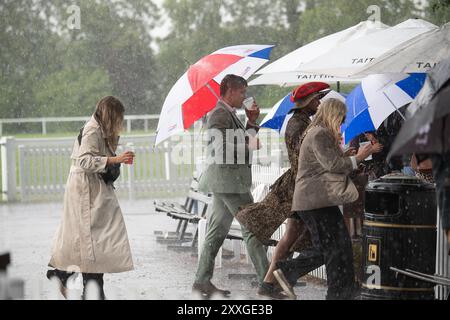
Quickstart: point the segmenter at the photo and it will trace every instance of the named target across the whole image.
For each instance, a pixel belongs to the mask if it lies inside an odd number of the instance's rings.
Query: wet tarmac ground
[[[104,278],[105,282],[105,292],[108,299],[143,300],[186,300],[197,299],[200,297],[192,295],[191,290],[198,259],[197,249],[191,250],[185,248],[175,249],[180,244],[157,241],[169,231],[175,231],[178,222],[163,214],[155,212],[152,200],[120,201],[128,232],[135,267],[134,271],[118,274],[106,274]],[[0,204],[0,252],[10,251],[12,263],[8,270],[8,277],[25,280],[25,299],[62,299],[54,285],[45,278],[53,237],[59,223],[62,211],[62,202],[60,203]],[[256,295],[254,268],[243,255],[239,258],[232,255],[232,251],[223,250],[222,265],[215,269],[213,283],[232,292],[230,300],[254,300],[263,298]],[[294,287],[299,300],[324,300],[327,289],[321,282],[303,278],[302,285]],[[70,282],[72,299],[77,299],[81,292],[81,277]],[[190,225],[187,231],[193,233],[195,225]]]

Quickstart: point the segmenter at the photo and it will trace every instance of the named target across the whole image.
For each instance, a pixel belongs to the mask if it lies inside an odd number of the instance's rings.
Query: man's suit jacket
[[[235,113],[230,111],[228,107],[220,99],[216,106],[208,115],[207,125],[208,149],[207,161],[208,166],[201,176],[199,183],[199,189],[204,192],[223,193],[249,193],[252,182],[251,164],[252,152],[248,147],[248,139],[250,126],[245,127],[237,117]]]

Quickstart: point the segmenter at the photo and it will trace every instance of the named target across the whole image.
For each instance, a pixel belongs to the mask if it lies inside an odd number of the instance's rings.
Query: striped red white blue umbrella
[[[344,134],[346,145],[355,137],[362,133],[377,130],[384,121],[394,112],[399,112],[398,109],[412,102],[422,88],[426,78],[426,74],[422,73],[408,74],[386,74],[372,75],[366,78],[347,96],[346,103],[348,110],[346,120],[341,129]]]
[[[221,49],[201,59],[189,68],[185,74],[177,81],[168,94],[163,105],[158,125],[155,146],[172,136],[183,132],[189,128],[199,119],[214,108],[220,95],[220,84],[223,78],[229,74],[234,74],[247,79],[257,71],[262,66],[269,61],[270,55],[274,46],[268,45],[240,45]]]

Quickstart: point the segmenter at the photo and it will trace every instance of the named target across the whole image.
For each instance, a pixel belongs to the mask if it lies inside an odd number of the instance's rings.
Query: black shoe
[[[291,260],[279,260],[281,261],[277,261],[276,264],[277,269],[282,271],[284,276],[286,279],[290,287],[294,287],[297,281],[297,279],[294,280],[289,277],[293,270],[292,265],[293,267],[293,261]]]
[[[46,275],[47,279],[51,280],[52,278],[56,278],[59,284],[59,290],[65,299],[67,299],[67,280],[76,273],[72,272],[70,273],[56,269],[53,270],[48,270]]]
[[[288,298],[288,296],[283,293],[277,286],[271,283],[265,282],[261,285],[260,285],[257,291],[257,295],[260,296],[267,297],[274,300],[284,300]]]
[[[82,300],[86,300],[87,293],[86,290],[89,283],[92,282],[95,284],[98,290],[98,300],[106,300],[106,299],[105,295],[103,286],[104,288],[103,274],[93,274],[83,273],[83,287]]]
[[[290,299],[295,300],[297,299],[297,297],[292,286],[288,281],[285,276],[282,270],[280,269],[278,269],[273,272],[273,274],[274,276],[282,288],[284,292]]]
[[[192,288],[192,292],[194,293],[198,293],[202,296],[206,298],[210,298],[213,294],[218,294],[224,297],[227,297],[232,293],[228,290],[220,289],[218,288],[210,282],[203,284],[198,283],[194,283]]]

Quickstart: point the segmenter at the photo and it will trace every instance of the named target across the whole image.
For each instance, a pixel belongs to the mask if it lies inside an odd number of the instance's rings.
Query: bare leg
[[[278,243],[274,251],[269,269],[263,282],[273,283],[277,283],[272,272],[277,269],[276,262],[287,258],[289,253],[290,248],[294,245],[300,235],[301,227],[301,223],[297,219],[289,218],[287,221],[286,231],[283,236]]]
[[[354,225],[352,220],[353,219],[347,216],[349,215],[344,215],[344,221],[347,228],[348,232],[351,238],[354,234],[353,229],[353,225]]]

